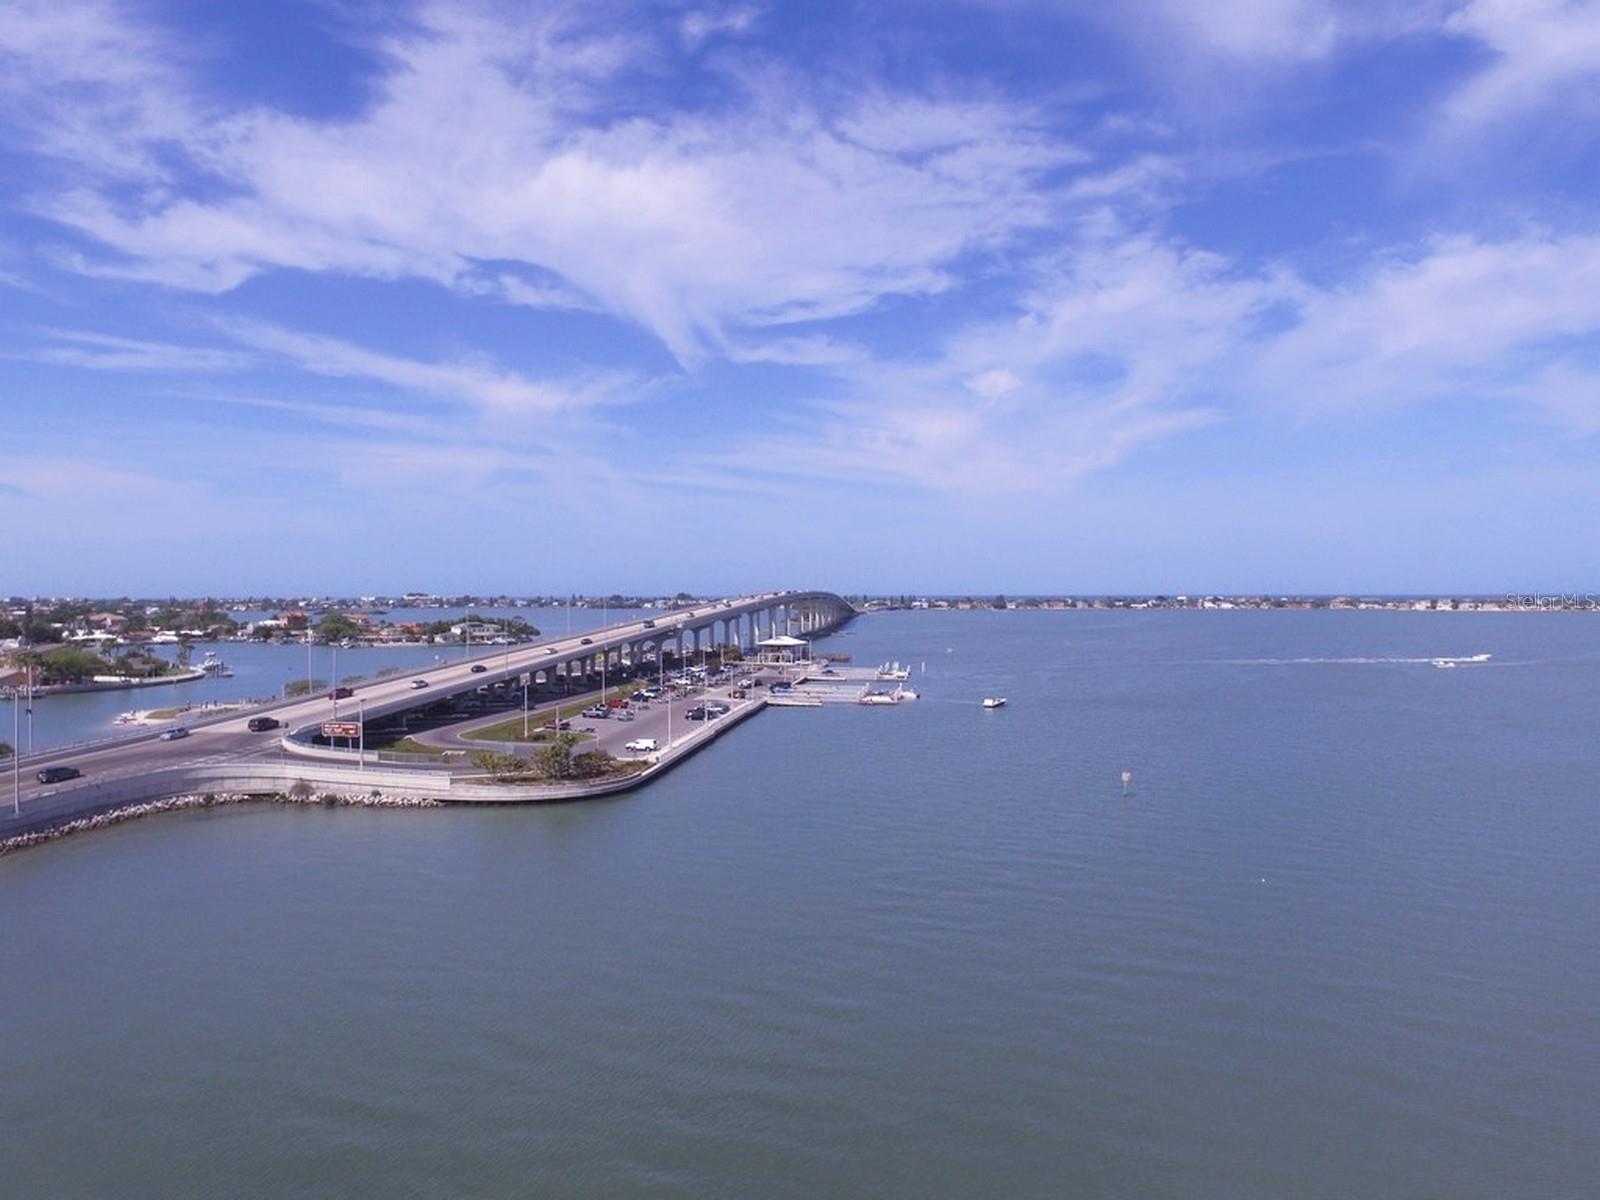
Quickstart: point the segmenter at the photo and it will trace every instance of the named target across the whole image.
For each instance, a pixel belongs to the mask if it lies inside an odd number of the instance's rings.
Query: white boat
[[[913,689],[902,685],[897,688],[893,694],[897,700],[909,700],[913,701],[920,698],[920,693]]]
[[[1006,697],[985,697],[982,702],[983,709],[997,709],[1005,706],[1007,702]]]
[[[197,668],[209,676],[218,677],[232,677],[233,673],[230,667],[212,651],[207,651]]]
[[[1440,669],[1452,669],[1457,667],[1458,663],[1456,660],[1447,658],[1433,659],[1431,665]]]
[[[898,696],[894,693],[881,693],[865,692],[858,699],[859,704],[872,706],[893,705],[898,703]]]

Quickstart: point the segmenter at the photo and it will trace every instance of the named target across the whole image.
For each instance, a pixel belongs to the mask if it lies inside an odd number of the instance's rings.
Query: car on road
[[[632,702],[641,703],[646,703],[652,698],[649,693],[642,689],[632,693],[629,698]]]
[[[419,690],[429,686],[429,682],[425,679],[417,678],[410,681],[410,688],[413,690]]]
[[[585,645],[589,645],[593,643],[593,639],[585,637],[580,640],[580,644]]]
[[[624,749],[630,752],[641,753],[655,752],[660,748],[656,738],[638,738],[625,743]]]
[[[266,716],[258,716],[250,719],[247,724],[249,732],[262,732],[279,728],[280,723],[277,719]]]
[[[187,728],[181,726],[165,730],[159,736],[159,740],[166,741],[173,741],[188,737],[190,732]]]
[[[696,706],[687,710],[684,715],[688,720],[695,721],[704,721],[709,719],[710,715],[707,708],[703,706]]]
[[[610,717],[610,712],[609,708],[603,705],[594,705],[580,713],[585,719],[606,719]]]
[[[487,667],[483,664],[474,664],[470,669],[470,673],[477,674],[484,673],[487,671]]]
[[[655,628],[656,622],[652,619],[647,619],[643,622],[642,627],[648,629]]]
[[[344,699],[351,697],[354,693],[353,689],[347,686],[337,686],[329,691],[326,697],[332,700]]]
[[[37,781],[42,784],[53,784],[80,777],[82,773],[79,769],[69,766],[54,766],[44,768],[37,772]]]

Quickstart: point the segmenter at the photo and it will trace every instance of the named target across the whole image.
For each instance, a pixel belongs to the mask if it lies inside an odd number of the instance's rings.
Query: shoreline
[[[46,829],[13,835],[0,840],[0,857],[64,838],[92,832],[129,822],[167,813],[255,803],[295,806],[390,808],[444,808],[446,803],[434,799],[373,794],[359,795],[326,792],[298,798],[287,793],[193,793],[152,801],[138,802],[69,821]]]

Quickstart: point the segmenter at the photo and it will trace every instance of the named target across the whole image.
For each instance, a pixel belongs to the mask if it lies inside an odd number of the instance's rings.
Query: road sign
[[[329,739],[338,738],[356,739],[361,736],[361,722],[331,721],[324,721],[321,726],[321,735]]]

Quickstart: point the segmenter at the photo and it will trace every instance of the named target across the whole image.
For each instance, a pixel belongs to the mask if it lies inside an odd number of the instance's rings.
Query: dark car
[[[685,714],[686,719],[693,721],[703,721],[708,720],[711,715],[705,707],[701,706],[697,706],[689,709]]]
[[[258,716],[250,719],[247,724],[249,732],[262,732],[279,728],[280,722],[275,718],[264,716]]]
[[[54,766],[44,768],[37,772],[38,782],[42,784],[53,784],[80,777],[82,773],[78,768],[67,766]]]
[[[470,672],[474,674],[483,673],[487,672],[487,667],[483,664],[475,664],[470,668]]]
[[[656,622],[652,619],[646,619],[642,624],[643,628],[650,629],[656,627]]]
[[[561,720],[559,721],[547,721],[541,728],[558,731],[567,731],[571,729],[571,720]]]
[[[587,637],[581,638],[580,644],[584,645],[588,645],[592,644],[593,639]]]
[[[328,698],[331,700],[343,699],[351,697],[354,693],[352,688],[345,686],[339,686],[332,689],[328,694]]]

